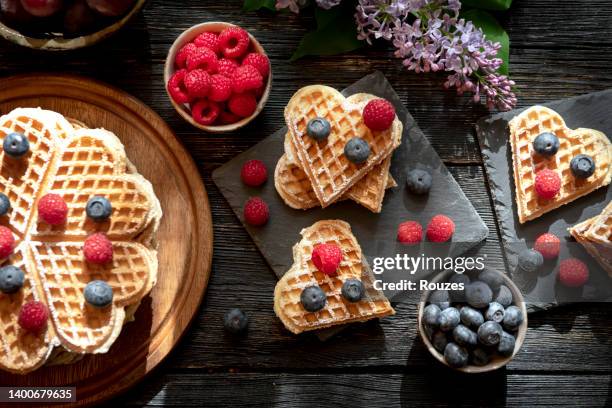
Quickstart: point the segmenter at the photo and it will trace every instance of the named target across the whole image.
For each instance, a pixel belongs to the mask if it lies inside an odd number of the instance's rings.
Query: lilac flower
[[[309,0],[277,0],[275,6],[277,10],[288,8],[293,12],[295,13],[299,13],[301,7],[305,6],[308,1]]]
[[[337,5],[342,1],[340,0],[316,0],[317,5],[322,8],[325,9],[329,9]]]

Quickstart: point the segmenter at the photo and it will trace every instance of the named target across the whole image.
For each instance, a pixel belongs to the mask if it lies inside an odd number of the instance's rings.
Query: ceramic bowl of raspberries
[[[146,4],[147,0],[0,0],[0,35],[15,43],[26,47],[51,51],[60,51],[76,49],[92,45],[116,32],[137,14]]]
[[[514,283],[505,275],[495,270],[486,268],[480,271],[473,271],[460,274],[453,271],[442,272],[430,281],[432,288],[423,293],[418,310],[418,324],[420,336],[432,355],[443,364],[456,370],[467,373],[480,373],[496,370],[506,365],[521,348],[527,331],[527,313],[522,295]]]
[[[165,64],[164,79],[168,95],[176,111],[187,121],[197,128],[213,133],[229,132],[245,126],[260,113],[267,101],[272,83],[272,74],[269,60],[261,44],[245,30],[232,24],[221,22],[210,22],[197,25],[189,29],[179,36],[171,47]]]

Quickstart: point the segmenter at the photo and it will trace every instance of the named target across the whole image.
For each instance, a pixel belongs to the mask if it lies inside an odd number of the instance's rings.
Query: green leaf
[[[308,55],[333,55],[355,50],[364,46],[364,42],[357,39],[357,33],[356,24],[353,16],[354,12],[354,5],[350,2],[344,2],[339,6],[334,7],[329,10],[325,10],[320,8],[315,8],[315,16],[317,23],[317,29],[305,35],[290,60],[291,62]],[[352,5],[352,8],[347,8],[346,4]]]
[[[264,8],[270,10],[276,11],[275,7],[276,1],[274,0],[244,0],[243,11],[255,11]]]
[[[505,30],[499,24],[491,14],[485,11],[473,9],[464,13],[462,13],[460,17],[473,22],[474,25],[482,30],[488,40],[494,42],[498,42],[501,44],[501,48],[498,52],[497,56],[503,60],[503,64],[499,67],[499,72],[504,75],[508,75],[509,69],[509,52],[510,42],[509,37]]]
[[[512,4],[512,0],[461,0],[462,6],[467,6],[479,9],[492,10],[502,10],[500,11],[508,10]]]

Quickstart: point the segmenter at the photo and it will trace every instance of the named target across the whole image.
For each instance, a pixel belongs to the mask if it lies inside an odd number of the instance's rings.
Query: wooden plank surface
[[[341,406],[445,406],[458,401],[480,405],[609,406],[611,400],[612,334],[610,305],[581,305],[533,315],[524,347],[508,368],[490,376],[458,377],[439,366],[416,338],[416,306],[400,304],[397,316],[357,327],[323,344],[311,336],[296,338],[283,331],[272,310],[273,275],[211,180],[210,171],[282,126],[282,110],[294,91],[305,84],[324,83],[342,88],[376,69],[384,72],[492,232],[483,249],[491,266],[503,266],[490,198],[487,191],[478,147],[473,134],[473,123],[487,111],[442,89],[444,75],[419,75],[405,71],[383,43],[342,56],[304,59],[293,63],[287,61],[304,33],[314,25],[312,19],[305,15],[241,12],[241,1],[153,0],[140,18],[116,36],[94,48],[65,54],[43,54],[0,43],[0,76],[39,71],[66,72],[90,76],[118,86],[148,104],[167,121],[192,154],[206,184],[213,214],[215,239],[212,275],[204,305],[186,336],[164,364],[139,386],[114,402],[129,405],[219,406],[226,403],[235,406],[310,406],[326,402]],[[168,103],[162,79],[164,57],[176,35],[193,24],[214,20],[229,21],[241,25],[255,34],[270,55],[275,77],[269,102],[261,116],[241,131],[223,136],[203,134],[183,122]],[[498,14],[511,39],[511,73],[518,85],[520,106],[612,88],[612,8],[607,0],[515,0],[510,12]],[[235,305],[244,308],[252,318],[248,337],[238,340],[224,335],[221,325],[224,312]]]

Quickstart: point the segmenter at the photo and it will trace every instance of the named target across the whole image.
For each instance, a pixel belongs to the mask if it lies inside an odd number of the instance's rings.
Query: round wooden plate
[[[157,236],[159,243],[159,268],[158,281],[150,295],[144,299],[135,316],[136,321],[126,324],[118,339],[107,354],[88,356],[75,364],[45,367],[25,376],[13,375],[0,370],[0,384],[15,386],[75,386],[78,402],[82,406],[97,403],[116,395],[132,386],[158,365],[179,340],[199,307],[210,275],[212,255],[212,221],[207,195],[193,160],[164,121],[147,106],[124,92],[92,80],[69,76],[18,76],[0,80],[0,115],[18,107],[40,107],[53,110],[80,121],[91,127],[102,127],[114,132],[124,143],[128,156],[143,176],[150,180],[161,203],[164,214]]]

